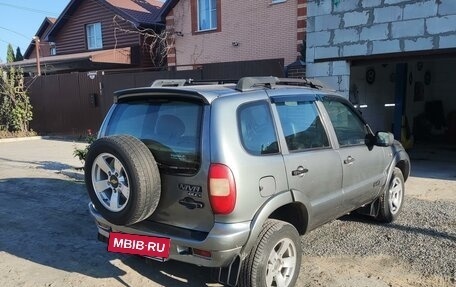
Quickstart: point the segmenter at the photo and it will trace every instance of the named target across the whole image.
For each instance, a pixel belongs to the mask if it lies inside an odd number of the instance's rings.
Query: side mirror
[[[386,147],[388,146],[392,146],[394,142],[394,136],[392,133],[386,132],[377,132],[375,138],[375,145],[380,146]]]

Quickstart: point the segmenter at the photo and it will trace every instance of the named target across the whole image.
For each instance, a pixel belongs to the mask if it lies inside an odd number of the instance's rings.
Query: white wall
[[[341,66],[352,58],[383,56],[387,60],[390,54],[405,55],[411,52],[436,51],[451,48],[456,48],[456,0],[422,0],[418,1],[406,0],[367,0],[363,1],[351,0],[334,1],[330,0],[308,0],[307,7],[307,51],[306,55],[307,69],[307,76],[310,78],[314,77],[332,84],[341,93],[347,96],[350,74],[345,74],[343,69],[335,69],[334,65]]]

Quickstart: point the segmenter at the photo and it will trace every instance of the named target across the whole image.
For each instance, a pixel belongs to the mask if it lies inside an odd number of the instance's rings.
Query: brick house
[[[336,89],[360,107],[364,116],[371,123],[374,130],[387,130],[394,131],[395,137],[405,142],[435,142],[456,144],[456,78],[454,71],[456,64],[456,1],[448,0],[435,1],[431,0],[416,1],[406,0],[339,1],[323,0],[309,0],[307,8],[308,18],[306,59],[308,76],[317,78]]]
[[[191,0],[187,1],[169,0],[163,5],[162,18],[170,37],[168,56],[168,66],[176,66],[181,69],[190,68],[199,64],[283,58],[285,66],[295,62],[300,55],[302,42],[305,37],[306,21],[306,0],[231,1],[211,0]]]
[[[166,56],[161,56],[158,45],[154,42],[155,36],[163,31],[164,26],[159,23],[160,8],[164,4],[157,0],[146,0],[142,1],[128,0],[71,0],[59,17],[55,20],[46,19],[37,32],[39,38],[41,70],[45,73],[52,73],[103,69],[162,66],[166,64]],[[36,72],[36,45],[33,41],[28,48],[26,54],[26,60],[13,64],[20,66],[27,72]]]

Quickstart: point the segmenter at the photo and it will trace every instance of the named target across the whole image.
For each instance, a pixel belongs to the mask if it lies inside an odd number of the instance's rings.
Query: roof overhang
[[[40,58],[40,65],[43,74],[67,71],[83,71],[92,70],[96,68],[107,68],[115,66],[117,67],[122,66],[127,66],[132,64],[131,57],[132,59],[131,47],[125,47],[127,48],[122,48],[81,53],[65,55],[60,55],[44,57]],[[37,59],[34,58],[7,64],[5,66],[21,67],[26,73],[36,71]]]

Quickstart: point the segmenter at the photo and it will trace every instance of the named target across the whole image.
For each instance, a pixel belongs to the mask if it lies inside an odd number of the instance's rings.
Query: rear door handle
[[[302,167],[304,166],[299,166],[297,169],[292,171],[292,176],[302,176],[309,171],[307,170],[309,169]]]
[[[352,156],[348,156],[347,159],[344,160],[344,164],[350,164],[354,162],[355,160]]]

